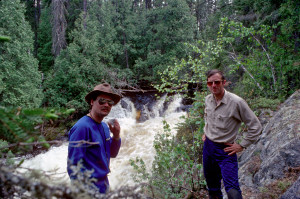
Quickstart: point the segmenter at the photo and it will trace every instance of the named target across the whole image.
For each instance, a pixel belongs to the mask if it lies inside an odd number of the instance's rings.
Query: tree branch
[[[17,146],[23,146],[36,145],[47,144],[45,143],[52,144],[62,144],[66,142],[64,141],[55,140],[51,141],[42,141],[27,143],[22,142],[6,145],[8,146],[4,146],[0,147],[0,150],[7,148],[11,148]],[[72,147],[80,147],[84,144],[92,145],[96,145],[100,143],[98,142],[91,142],[83,140],[79,140],[81,141],[70,141],[67,143],[71,143],[78,144]]]
[[[243,64],[238,60],[234,49],[231,43],[230,44],[232,48],[233,52],[234,53],[229,53],[230,55],[242,68],[254,81],[256,83],[257,87],[259,87],[260,90],[264,90],[263,89],[255,79],[251,73],[247,70],[245,66],[243,66]]]
[[[250,33],[253,38],[259,43],[263,50],[265,52],[269,62],[271,69],[271,71],[273,79],[274,91],[277,92],[276,85],[276,80],[277,82],[275,75],[275,68],[272,63],[271,60],[271,59],[267,51],[263,45],[258,39],[259,38],[257,38],[251,33]]]

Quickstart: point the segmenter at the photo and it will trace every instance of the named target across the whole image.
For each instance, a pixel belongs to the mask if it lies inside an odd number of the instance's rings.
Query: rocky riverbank
[[[260,119],[264,128],[261,136],[257,143],[252,145],[243,152],[239,157],[239,170],[240,182],[244,195],[245,199],[249,198],[250,199],[262,198],[299,199],[300,197],[300,143],[300,125],[300,90],[298,90],[284,102],[276,112],[268,111],[262,112]],[[266,119],[266,116],[272,117],[270,119]]]

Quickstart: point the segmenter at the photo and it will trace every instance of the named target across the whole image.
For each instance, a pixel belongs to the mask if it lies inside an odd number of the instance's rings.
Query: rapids
[[[110,167],[111,172],[108,176],[110,183],[110,189],[116,189],[123,185],[134,185],[134,182],[132,178],[134,171],[128,160],[138,157],[143,159],[148,169],[151,169],[152,163],[154,159],[155,153],[153,146],[154,137],[158,133],[163,132],[163,119],[172,127],[172,133],[176,133],[174,129],[176,124],[183,120],[180,116],[185,116],[187,113],[181,110],[182,104],[181,103],[182,99],[178,96],[173,97],[172,101],[167,102],[168,98],[164,95],[158,100],[151,100],[144,104],[142,103],[135,105],[132,99],[124,97],[119,104],[113,107],[110,114],[106,117],[104,121],[114,118],[118,120],[121,126],[121,135],[122,143],[121,148],[117,157],[111,159]],[[46,182],[52,184],[61,184],[61,183],[69,185],[70,181],[66,171],[67,163],[67,159],[68,143],[65,143],[58,147],[51,147],[46,153],[40,154],[30,159],[26,159],[22,165],[22,168],[36,169],[37,171],[51,177],[45,179]],[[21,172],[26,172],[28,169],[20,169]],[[144,121],[140,122],[142,116]],[[136,107],[140,107],[138,111]]]

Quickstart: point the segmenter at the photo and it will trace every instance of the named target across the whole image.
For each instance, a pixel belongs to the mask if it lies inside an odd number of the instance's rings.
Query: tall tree
[[[115,24],[115,28],[119,36],[119,41],[122,45],[123,51],[119,57],[120,63],[123,67],[128,68],[129,68],[128,57],[128,49],[129,45],[128,40],[129,40],[128,36],[129,27],[128,29],[128,24],[126,23],[128,18],[131,14],[131,4],[134,2],[131,0],[124,0],[120,1],[116,0],[112,1],[115,8],[115,16],[112,16],[116,19],[114,20]]]
[[[75,29],[72,31],[71,36],[72,43],[70,43],[66,49],[61,51],[60,55],[55,60],[54,70],[52,76],[48,76],[45,82],[45,105],[54,106],[65,106],[78,108],[82,109],[86,108],[86,104],[83,99],[86,93],[95,85],[103,80],[110,82],[111,81],[109,71],[106,66],[102,63],[103,57],[101,57],[101,51],[99,39],[100,39],[100,32],[99,32],[101,25],[98,20],[96,13],[101,9],[95,0],[87,9],[87,12],[81,14],[79,19],[75,22]]]
[[[66,16],[66,5],[64,5],[68,2],[65,0],[52,0],[51,7],[52,5],[52,52],[55,57],[59,55],[61,50],[65,48],[67,44],[66,41],[66,31],[67,25]]]
[[[122,46],[122,52],[117,59],[118,62],[122,68],[128,68],[126,69],[132,68],[133,64],[134,64],[134,60],[136,57],[135,46],[133,42],[134,37],[138,35],[137,31],[138,25],[136,20],[137,20],[136,16],[138,15],[138,10],[140,9],[138,1],[132,0],[126,0],[120,1],[114,0],[116,1],[112,1],[115,9],[114,16],[113,14],[114,27],[116,31],[118,36],[117,38]]]
[[[151,9],[152,7],[152,0],[145,0],[145,8],[147,9]]]
[[[133,70],[139,79],[158,80],[157,72],[165,69],[167,65],[174,63],[174,58],[180,59],[186,56],[187,52],[184,43],[194,42],[195,19],[191,14],[189,7],[185,1],[175,0],[169,0],[165,1],[154,1],[153,8],[146,12],[146,18],[147,22],[145,32],[146,32],[145,37],[149,43],[145,45],[146,57],[142,57],[137,60]]]
[[[11,1],[0,1],[0,35],[6,35],[11,38],[11,42],[7,42],[0,45],[0,86],[1,84],[0,93],[0,104],[3,106],[13,106],[38,107],[40,104],[43,96],[40,88],[41,84],[41,74],[38,70],[38,61],[34,58],[33,51],[34,35],[29,24],[25,19],[25,6],[19,2],[21,0],[15,0]]]

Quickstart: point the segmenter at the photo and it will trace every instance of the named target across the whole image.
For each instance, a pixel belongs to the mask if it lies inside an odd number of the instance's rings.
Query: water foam
[[[122,99],[128,106],[125,108],[119,104],[113,108],[111,112],[104,121],[106,121],[112,118],[117,118],[121,126],[121,133],[122,143],[120,151],[117,157],[111,159],[110,167],[111,171],[109,178],[111,189],[116,189],[121,186],[128,185],[134,185],[134,181],[131,177],[134,171],[128,160],[138,157],[143,159],[148,169],[150,169],[155,155],[155,151],[153,145],[154,138],[157,133],[163,132],[163,120],[166,120],[171,127],[173,129],[178,122],[182,121],[181,116],[185,115],[185,112],[176,112],[176,110],[181,104],[181,97],[175,97],[161,117],[158,113],[162,112],[164,101],[167,99],[164,97],[158,100],[154,107],[155,117],[151,117],[151,118],[142,123],[136,122],[136,111],[132,102],[127,98]],[[67,163],[67,151],[68,144],[66,143],[58,147],[51,147],[46,153],[40,154],[33,158],[25,160],[21,167],[39,170],[48,174],[52,174],[48,180],[48,183],[57,184],[61,183],[69,185],[70,181],[66,171]],[[26,172],[26,169],[20,169],[21,172]]]

